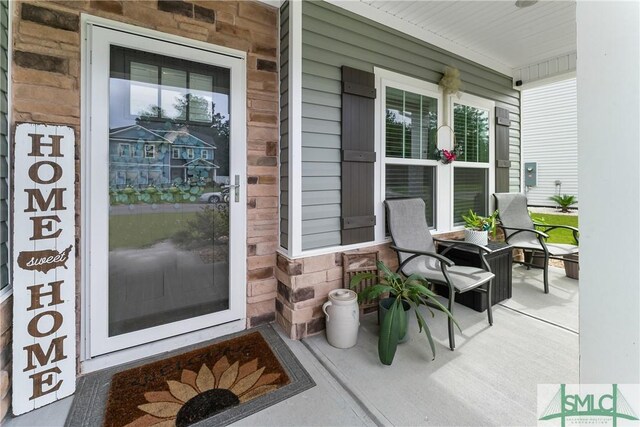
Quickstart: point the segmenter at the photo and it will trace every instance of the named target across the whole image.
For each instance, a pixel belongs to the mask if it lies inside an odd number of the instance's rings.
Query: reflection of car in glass
[[[225,184],[220,192],[213,192],[203,193],[200,197],[200,201],[212,203],[217,204],[221,202],[229,203],[229,196],[230,186]]]
[[[209,192],[207,193],[203,193],[200,197],[200,202],[218,203],[222,201],[223,200],[223,196],[221,192]]]

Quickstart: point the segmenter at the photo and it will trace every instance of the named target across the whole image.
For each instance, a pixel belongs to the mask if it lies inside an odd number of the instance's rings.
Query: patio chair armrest
[[[577,243],[579,243],[579,229],[575,227],[567,225],[557,224],[546,224],[534,223],[535,226],[543,227],[544,228],[544,232],[547,233],[552,230],[557,229],[567,229],[572,231],[573,235],[574,238]]]
[[[409,261],[419,256],[425,256],[434,258],[438,260],[448,267],[455,265],[455,263],[446,257],[436,253],[405,248],[402,248],[392,245],[389,247],[397,252],[408,253],[413,255],[403,262],[402,265],[403,266]]]
[[[451,246],[443,251],[443,253],[449,251],[447,250],[456,246],[467,246],[479,249],[479,251],[486,253],[490,253],[492,251],[488,247],[480,245],[475,243],[469,242],[464,241],[454,240],[439,239],[434,237],[433,240],[439,243],[447,243],[451,245]]]
[[[506,240],[507,240],[517,234],[523,232],[530,232],[536,234],[539,238],[541,237],[545,239],[546,239],[550,236],[549,235],[545,233],[538,230],[533,229],[525,228],[507,227],[503,225],[497,225],[504,230],[515,230],[516,232],[511,234]]]

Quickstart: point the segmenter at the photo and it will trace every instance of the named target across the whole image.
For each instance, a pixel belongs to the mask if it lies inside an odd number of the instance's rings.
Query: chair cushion
[[[385,201],[387,216],[387,222],[394,244],[403,248],[410,248],[418,251],[429,252],[437,252],[426,221],[425,212],[425,203],[422,199],[416,198],[410,199],[389,199]],[[399,253],[400,263],[412,255],[408,253]]]
[[[506,227],[529,229],[534,229],[534,225],[529,214],[527,204],[527,200],[525,195],[521,193],[494,193],[494,197],[496,201],[496,207],[499,212],[499,218],[502,224]],[[528,240],[537,238],[535,234],[526,232],[520,232],[513,237],[519,240]],[[512,230],[505,230],[506,236],[508,237],[517,232]]]
[[[457,292],[462,293],[480,286],[484,284],[495,277],[494,274],[483,269],[475,267],[470,267],[454,265],[447,269],[453,285]],[[447,283],[439,265],[439,261],[435,261],[426,257],[419,257],[414,260],[410,261],[403,269],[402,273],[408,276],[416,273],[421,275],[430,281],[446,284]]]
[[[546,245],[550,255],[555,256],[560,256],[572,254],[577,254],[579,251],[579,247],[575,245],[555,243],[546,243]],[[527,249],[535,249],[540,251],[544,251],[538,239],[531,239],[529,240],[525,240],[509,241],[509,244],[516,248]]]

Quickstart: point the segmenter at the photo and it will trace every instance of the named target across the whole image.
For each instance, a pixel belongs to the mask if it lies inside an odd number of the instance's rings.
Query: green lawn
[[[562,225],[567,225],[575,227],[578,227],[578,216],[558,215],[538,213],[532,213],[531,216],[536,222],[540,222],[545,224]],[[563,229],[555,229],[548,233],[550,237],[547,241],[551,243],[561,243],[576,244],[571,230]]]
[[[196,212],[188,212],[184,213],[153,213],[133,215],[113,215],[110,217],[109,230],[109,250],[121,248],[139,248],[146,247],[158,242],[169,238],[179,231],[183,229],[188,221],[196,216]]]

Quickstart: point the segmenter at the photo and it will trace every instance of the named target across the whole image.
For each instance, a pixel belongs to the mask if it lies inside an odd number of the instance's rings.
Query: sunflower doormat
[[[225,425],[265,408],[313,386],[313,381],[295,358],[288,348],[271,327],[267,326],[248,331],[232,338],[196,349],[134,366],[122,367],[109,375],[108,393],[97,391],[106,389],[105,378],[88,385],[84,377],[80,378],[75,400],[66,425],[102,425],[108,427],[184,426],[201,425]],[[104,398],[87,401],[83,395],[105,394]],[[97,405],[102,408],[102,413],[91,407]],[[93,376],[105,376],[101,371]]]

